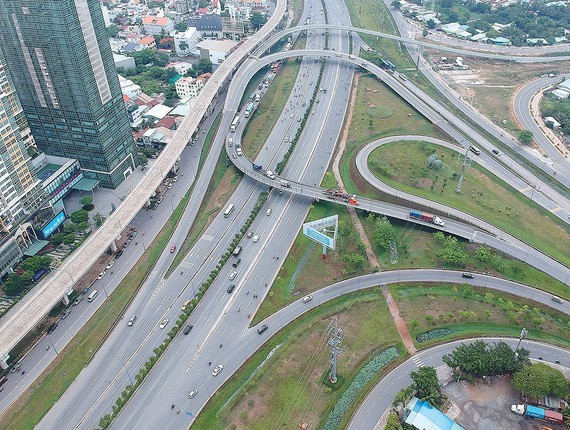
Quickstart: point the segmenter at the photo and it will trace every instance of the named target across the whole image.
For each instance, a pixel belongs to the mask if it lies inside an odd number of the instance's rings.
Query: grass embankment
[[[187,194],[175,210],[171,218],[137,263],[109,297],[50,365],[38,378],[31,388],[24,393],[4,414],[0,423],[0,429],[12,430],[17,429],[32,429],[61,396],[96,352],[103,341],[119,319],[166,246],[188,199]]]
[[[296,428],[299,423],[306,422],[310,428],[321,428],[324,419],[362,366],[377,352],[389,346],[397,346],[402,350],[399,337],[386,304],[377,288],[349,295],[324,304],[293,322],[271,339],[214,395],[207,408],[199,416],[192,428],[211,430],[245,428],[253,430],[271,428]],[[338,372],[342,380],[340,387],[334,390],[324,385],[322,380],[329,368],[325,331],[332,315],[340,318],[340,325],[347,329],[346,347],[338,362]],[[377,379],[368,384],[373,385]]]
[[[253,320],[254,324],[272,314],[298,298],[335,282],[360,274],[366,273],[370,269],[361,240],[350,218],[346,209],[329,202],[322,202],[313,205],[307,217],[306,222],[338,214],[339,218],[339,230],[337,240],[337,251],[327,251],[327,258],[322,259],[322,247],[303,235],[302,231],[298,233],[295,241],[288,255],[284,261],[269,293],[255,315]],[[351,258],[356,255],[362,256],[363,264],[358,267],[353,266]]]
[[[456,157],[458,152],[423,142],[396,142],[384,145],[374,151],[369,158],[368,163],[371,170],[377,178],[398,189],[456,208],[486,221],[532,245],[565,264],[570,264],[570,255],[567,250],[570,239],[570,232],[567,225],[520,193],[474,162],[471,167],[466,169],[461,193],[456,192],[457,182],[462,168]],[[426,160],[432,154],[436,154],[443,163],[442,169],[437,170],[427,167]],[[548,237],[556,237],[557,240],[543,240]]]
[[[466,285],[449,285],[425,286],[415,285],[393,285],[389,287],[400,308],[400,313],[406,322],[417,346],[424,347],[437,343],[473,336],[496,335],[518,337],[523,326],[529,330],[527,338],[540,340],[562,346],[566,348],[570,347],[570,320],[568,316],[535,302],[517,298],[488,289],[476,288]],[[418,341],[417,335],[431,331],[422,343]]]

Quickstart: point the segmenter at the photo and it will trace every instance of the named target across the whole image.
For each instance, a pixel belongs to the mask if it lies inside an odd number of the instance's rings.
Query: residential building
[[[165,67],[170,68],[174,68],[178,74],[184,76],[187,72],[193,68],[192,64],[188,62],[180,61],[176,62],[172,62],[170,63]]]
[[[187,97],[194,98],[198,96],[201,90],[204,86],[204,81],[190,77],[183,77],[177,80],[175,85],[177,94],[180,99]]]
[[[163,149],[172,139],[174,131],[169,129],[165,127],[159,127],[155,128],[149,129],[142,135],[142,146],[153,147],[159,149]]]
[[[223,29],[222,20],[220,15],[214,14],[203,15],[197,19],[191,19],[187,20],[187,24],[191,27],[195,27],[198,32],[200,38],[223,38]]]
[[[562,89],[556,89],[551,92],[557,99],[564,100],[569,98],[570,94],[570,92],[567,91]]]
[[[143,26],[145,34],[150,35],[160,35],[164,33],[166,35],[170,35],[174,30],[174,22],[170,18],[166,17],[161,17],[148,15],[143,18]]]
[[[175,11],[180,14],[184,14],[188,13],[191,9],[191,3],[187,0],[176,0],[174,3]]]
[[[168,106],[160,104],[154,106],[143,115],[143,117],[151,121],[157,122],[161,120],[167,115],[168,115],[172,108]]]
[[[205,58],[210,60],[215,67],[220,64],[224,62],[227,57],[236,49],[239,44],[240,43],[229,40],[203,40],[196,45],[200,52],[201,58]]]
[[[156,44],[155,38],[152,36],[146,36],[138,41],[137,44],[140,48],[141,49],[156,49],[157,45]]]
[[[0,183],[0,238],[4,237],[23,221],[39,207],[45,199],[45,195],[42,190],[41,183],[37,177],[22,135],[27,136],[27,123],[14,86],[9,76],[4,58],[0,52]]]
[[[189,27],[186,31],[182,32],[177,32],[174,36],[174,41],[176,54],[180,56],[184,56],[192,54],[196,51],[196,45],[198,42],[199,38],[197,29],[193,27]]]
[[[122,94],[125,95],[130,99],[134,99],[138,97],[142,92],[141,87],[130,80],[125,78],[119,74],[118,76]]]
[[[121,68],[125,70],[133,69],[137,67],[136,66],[135,61],[133,57],[129,57],[119,54],[113,54],[113,58],[115,65],[117,68]]]
[[[134,145],[103,18],[98,0],[44,0],[37,2],[15,0],[0,2],[0,48],[4,51],[9,71],[37,145],[46,154],[66,157],[78,160],[86,177],[99,182],[105,187],[116,188],[135,168],[133,155]]]

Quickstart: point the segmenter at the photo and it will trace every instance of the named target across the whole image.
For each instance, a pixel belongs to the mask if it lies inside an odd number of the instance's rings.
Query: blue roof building
[[[448,416],[426,402],[415,397],[414,396],[406,406],[402,417],[405,423],[409,424],[420,430],[465,430],[463,427],[456,423]]]

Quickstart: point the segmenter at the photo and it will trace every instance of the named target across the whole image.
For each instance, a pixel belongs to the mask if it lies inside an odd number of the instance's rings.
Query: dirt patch
[[[452,383],[443,388],[443,392],[448,396],[453,405],[447,414],[466,429],[473,430],[513,430],[518,429],[522,430],[541,429],[540,421],[524,418],[511,412],[509,407],[513,404],[521,403],[520,393],[515,389],[508,378],[492,377],[489,383],[481,382],[474,384],[470,384],[464,381],[457,383]],[[551,428],[556,429],[563,428],[550,424]]]

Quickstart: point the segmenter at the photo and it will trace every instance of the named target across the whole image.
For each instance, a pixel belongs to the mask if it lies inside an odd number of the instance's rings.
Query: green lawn
[[[377,352],[389,346],[398,346],[402,350],[399,337],[381,293],[376,289],[370,289],[326,303],[295,321],[275,336],[238,371],[222,389],[217,392],[192,427],[196,429],[236,429],[297,428],[298,423],[307,422],[311,429],[321,427],[324,419],[362,366]],[[332,316],[340,317],[340,324],[347,330],[346,347],[338,362],[338,372],[343,381],[338,389],[334,390],[326,387],[321,381],[329,366],[324,332]],[[264,362],[271,350],[271,358]]]
[[[480,218],[504,230],[539,249],[565,264],[570,264],[570,255],[567,250],[570,239],[570,231],[567,225],[550,213],[543,209],[484,169],[473,162],[471,168],[467,168],[461,194],[456,192],[457,179],[461,171],[461,166],[454,151],[424,142],[396,142],[381,146],[370,155],[368,162],[370,169],[379,179],[396,188],[453,207]],[[425,162],[430,154],[436,154],[443,162],[443,167],[439,170],[429,168]],[[558,240],[543,240],[548,237],[556,237]]]
[[[490,289],[476,288],[465,285],[428,285],[412,284],[410,285],[393,285],[389,287],[400,308],[400,314],[405,320],[417,346],[423,347],[442,342],[471,336],[498,335],[518,337],[523,326],[529,330],[528,338],[542,340],[569,348],[570,344],[570,320],[568,316],[538,303],[499,293]],[[447,328],[452,333],[441,337],[434,337],[430,340],[421,343],[416,339],[416,335],[440,328]]]

